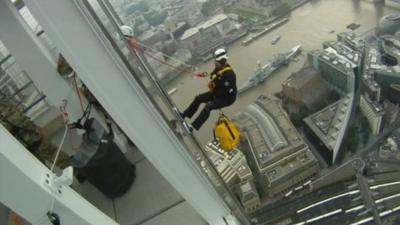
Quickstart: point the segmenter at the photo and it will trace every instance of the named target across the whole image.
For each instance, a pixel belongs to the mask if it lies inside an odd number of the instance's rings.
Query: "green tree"
[[[276,17],[281,17],[286,15],[290,13],[291,10],[289,4],[287,3],[283,3],[281,4],[272,11],[273,15],[278,16]]]

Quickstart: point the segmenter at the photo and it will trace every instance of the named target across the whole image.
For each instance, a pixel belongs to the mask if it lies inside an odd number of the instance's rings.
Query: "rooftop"
[[[379,91],[377,90],[381,88],[380,87],[378,83],[372,78],[367,76],[368,75],[364,75],[363,79],[366,84],[371,91]]]
[[[235,120],[241,130],[243,135],[247,138],[250,147],[251,153],[257,163],[259,170],[261,170],[288,155],[306,146],[299,134],[289,119],[286,113],[282,108],[278,100],[264,96],[260,96],[255,103],[251,104],[244,112],[239,113],[235,116]]]
[[[331,47],[328,47],[322,52],[321,57],[326,60],[328,61],[336,67],[338,67],[345,71],[352,71],[352,69],[356,66],[357,66],[354,62],[346,57],[347,56],[342,55],[342,52],[339,52],[335,49]]]
[[[249,180],[241,184],[240,188],[241,194],[241,201],[244,203],[256,200],[260,201],[259,200],[259,196],[257,192],[256,188],[253,181]]]
[[[200,29],[206,29],[215,25],[221,22],[226,19],[228,19],[228,16],[225,14],[219,14],[207,21],[195,27],[189,29],[185,31],[181,38],[182,41],[194,35],[199,32]]]
[[[375,31],[376,35],[380,36],[388,34],[393,34],[397,32],[399,30],[400,26],[400,18],[399,14],[391,14],[393,15],[388,15],[381,18],[378,24],[375,29]]]
[[[390,65],[391,65],[394,67],[398,66],[398,63],[400,59],[400,42],[399,38],[396,37],[391,35],[386,35],[381,37],[382,41],[382,48],[384,52],[385,53],[390,56],[392,57],[392,61]]]
[[[342,40],[348,45],[354,49],[359,50],[364,46],[364,42],[359,36],[354,33],[350,32],[343,32],[337,34],[339,40]]]
[[[228,152],[223,150],[213,143],[210,143],[205,146],[205,151],[207,156],[216,168],[225,181],[229,181],[233,178],[237,176],[241,180],[245,179],[252,176],[252,173],[243,154],[240,150],[236,149]]]
[[[285,81],[284,85],[286,85],[290,87],[297,88],[303,87],[307,82],[320,74],[320,72],[316,70],[311,67],[310,67],[294,73]]]
[[[326,146],[329,150],[333,151],[335,147],[339,132],[345,124],[344,125],[344,121],[346,113],[349,108],[351,99],[349,95],[348,95],[336,102],[324,108],[308,117],[304,119],[305,122],[310,128],[319,138]]]
[[[342,55],[338,54],[333,48],[330,47],[324,50],[317,50],[309,51],[311,55],[319,57],[321,61],[323,61],[340,71],[344,74],[346,74],[350,76],[354,76],[354,74],[353,69],[356,65],[348,59]]]
[[[289,173],[290,174],[294,173],[303,167],[308,164],[315,163],[316,159],[309,149],[305,149],[305,150],[295,152],[295,153],[284,158],[281,161],[285,162],[283,163],[276,163],[272,165],[271,166],[266,172],[269,183],[272,183],[286,177]]]
[[[379,102],[375,101],[373,101],[367,96],[362,95],[361,98],[363,98],[366,102],[371,110],[372,111],[373,111],[375,115],[381,115],[385,114],[384,108],[383,107]]]
[[[328,41],[330,42],[325,42],[325,45],[335,50],[338,55],[342,55],[343,56],[347,59],[351,61],[354,65],[358,64],[359,61],[361,57],[359,52],[354,50],[347,46],[344,42],[338,41]]]

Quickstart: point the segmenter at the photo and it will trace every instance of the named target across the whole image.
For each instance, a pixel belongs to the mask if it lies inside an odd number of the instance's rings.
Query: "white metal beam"
[[[74,89],[69,85],[67,80],[63,79],[56,70],[56,66],[54,61],[51,57],[48,49],[44,46],[19,13],[14,5],[8,0],[0,0],[0,39],[5,45],[17,62],[35,84],[47,97],[46,99],[54,106],[60,106],[65,98],[68,102],[66,109],[69,115],[70,122],[74,122],[81,117],[83,113],[81,109],[78,96]],[[115,142],[123,152],[127,151],[124,137],[115,131]],[[104,120],[104,116],[95,109],[92,109],[91,116],[95,118],[102,125],[104,129],[108,129]],[[84,107],[87,103],[86,99],[82,96]]]
[[[49,52],[43,45],[35,34],[16,9],[16,7],[8,0],[0,0],[0,39],[24,71],[27,71],[28,75],[38,88],[47,95],[47,99],[53,106],[59,106],[62,104],[62,100],[65,99],[69,102],[67,107],[71,120],[75,120],[79,118],[82,113],[79,107],[79,102],[77,97],[73,91],[63,78],[57,73],[55,63],[51,57]]]
[[[41,163],[27,150],[0,124],[0,202],[21,216],[33,225],[43,225],[50,224],[46,216],[47,211],[51,208],[53,197],[53,193],[45,185],[46,174],[51,172]],[[55,199],[54,210],[60,217],[62,225],[117,225],[117,223],[97,209],[69,187],[62,187],[62,194]]]

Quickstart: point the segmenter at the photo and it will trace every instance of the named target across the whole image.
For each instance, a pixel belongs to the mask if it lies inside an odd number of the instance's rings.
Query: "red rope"
[[[164,60],[159,59],[155,56],[145,51],[144,50],[143,48],[139,47],[138,42],[132,37],[129,41],[130,46],[134,49],[138,51],[142,52],[148,56],[165,65],[175,69],[179,71],[180,72],[186,72],[192,75],[199,77],[203,77],[207,76],[207,74],[206,72],[196,73],[189,71],[189,68],[185,69],[182,70],[182,69],[176,66],[169,63]]]

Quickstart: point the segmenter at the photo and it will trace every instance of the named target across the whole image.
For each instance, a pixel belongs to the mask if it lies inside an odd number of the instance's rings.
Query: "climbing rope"
[[[208,74],[205,72],[201,72],[197,73],[193,72],[198,69],[193,65],[189,65],[179,60],[165,54],[161,52],[161,54],[165,57],[177,62],[187,67],[187,68],[182,69],[179,67],[171,64],[164,60],[158,58],[154,55],[145,50],[147,50],[147,49],[152,51],[155,52],[160,52],[139,42],[134,38],[133,37],[129,39],[129,43],[131,47],[135,50],[140,52],[161,63],[162,64],[172,68],[176,70],[180,73],[181,72],[185,72],[194,76],[199,77],[206,77]]]

